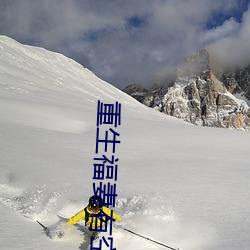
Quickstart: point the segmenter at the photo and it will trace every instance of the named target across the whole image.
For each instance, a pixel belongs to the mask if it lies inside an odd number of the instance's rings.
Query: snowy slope
[[[224,250],[237,249],[246,250],[250,248],[249,230],[250,206],[249,196],[250,192],[249,146],[250,136],[248,132],[206,128],[193,126],[159,113],[142,105],[114,87],[98,78],[92,73],[75,62],[61,55],[40,48],[24,46],[9,38],[0,36],[0,199],[1,224],[0,249],[88,249],[87,243],[83,243],[82,229],[74,226],[62,240],[51,240],[43,233],[41,227],[34,221],[38,219],[51,227],[59,220],[57,216],[69,217],[84,207],[93,191],[93,160],[95,156],[96,114],[98,100],[108,103],[120,102],[122,106],[122,125],[116,129],[120,136],[121,143],[117,148],[116,156],[119,157],[117,188],[118,197],[115,209],[123,218],[123,226],[153,239],[174,247],[181,247],[185,250],[208,250],[217,249]],[[114,247],[120,250],[129,249],[164,249],[159,246],[118,229],[113,229]]]

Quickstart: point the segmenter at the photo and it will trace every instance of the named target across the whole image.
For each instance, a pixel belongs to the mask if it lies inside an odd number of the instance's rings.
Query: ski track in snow
[[[198,225],[196,230],[182,222],[179,217],[172,208],[165,205],[165,199],[163,194],[144,194],[131,197],[125,197],[117,199],[115,210],[122,216],[123,220],[120,224],[123,227],[162,243],[177,248],[184,245],[187,246],[183,249],[190,249],[204,243],[204,239],[200,242],[196,239],[199,238]],[[79,249],[85,250],[89,248],[89,237],[85,237],[88,231],[82,222],[67,230],[62,240],[56,237],[57,231],[64,226],[66,220],[60,220],[57,215],[62,215],[62,217],[68,218],[74,214],[78,210],[83,208],[81,204],[64,199],[63,193],[50,192],[46,185],[28,190],[23,190],[13,186],[9,183],[0,183],[0,201],[9,208],[18,212],[22,216],[35,222],[38,220],[45,223],[50,229],[50,237],[57,241],[62,241],[72,246],[79,244]],[[113,232],[112,236],[114,240],[114,246],[118,249],[123,247],[125,243],[128,249],[163,249],[159,245],[142,238],[129,233],[121,229],[117,229],[113,227]],[[101,233],[100,236],[111,237],[106,233]],[[96,241],[94,246],[98,246],[99,242]],[[104,245],[101,249],[109,249]],[[121,240],[126,236],[126,240]]]

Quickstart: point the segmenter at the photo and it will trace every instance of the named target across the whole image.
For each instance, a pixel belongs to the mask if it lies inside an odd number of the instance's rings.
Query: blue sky
[[[215,28],[218,26],[222,26],[225,21],[233,17],[236,21],[240,23],[242,22],[243,14],[247,11],[249,3],[249,0],[239,0],[238,3],[237,7],[232,9],[229,13],[224,13],[223,10],[218,10],[214,11],[211,15],[211,18],[207,21],[206,28],[209,29]]]
[[[250,19],[249,0],[165,0],[70,0],[46,0],[42,1],[24,0],[0,0],[0,34],[9,36],[20,42],[38,46],[62,53],[76,60],[91,70],[101,78],[120,88],[132,83],[141,83],[148,87],[157,82],[166,81],[172,71],[183,59],[202,48],[210,48],[217,60],[224,64],[245,64],[250,63],[248,52],[250,48]]]

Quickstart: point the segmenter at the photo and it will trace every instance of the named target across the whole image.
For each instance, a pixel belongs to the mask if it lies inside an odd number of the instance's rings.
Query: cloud
[[[212,29],[204,31],[204,32],[200,39],[200,43],[203,44],[210,44],[214,42],[218,41],[226,37],[230,36],[238,31],[240,27],[240,25],[233,17],[228,20],[227,21],[226,19],[222,25]]]
[[[37,1],[29,0],[15,1],[1,0],[0,5],[0,33],[10,36],[21,42],[37,45],[52,50],[60,52],[78,61],[102,78],[121,88],[131,83],[142,83],[147,87],[157,81],[166,79],[166,73],[187,56],[199,49],[213,44],[214,51],[220,52],[223,46],[232,47],[236,46],[239,38],[244,44],[244,39],[250,38],[247,23],[249,14],[245,13],[242,23],[232,17],[235,10],[240,8],[238,0],[199,0],[154,0],[126,0],[74,0],[70,1],[64,0],[51,0]],[[219,24],[208,30],[206,25],[215,17],[214,13],[227,17],[223,23]],[[237,38],[232,35],[237,33]],[[246,44],[242,47],[247,48]]]
[[[220,39],[215,40],[214,42],[210,44],[210,50],[215,58],[218,64],[222,64],[226,67],[244,67],[250,64],[250,55],[249,57],[250,45],[249,41],[250,39],[250,9],[243,14],[242,22],[237,24],[239,26],[228,34]],[[219,28],[221,29],[227,29],[226,24]]]

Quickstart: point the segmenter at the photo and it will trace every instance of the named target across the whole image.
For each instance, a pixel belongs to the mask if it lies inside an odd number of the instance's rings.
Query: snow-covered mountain
[[[156,86],[148,91],[139,89],[132,85],[124,89],[124,92],[128,93],[147,106],[152,107],[164,113],[181,119],[194,124],[199,125],[214,127],[245,129],[249,129],[250,125],[250,110],[248,104],[250,101],[248,100],[250,87],[249,74],[249,68],[242,70],[228,71],[223,73],[214,71],[208,50],[204,49],[188,58],[177,70],[177,76],[174,82],[171,86]]]
[[[0,203],[1,221],[0,248],[6,250],[21,249],[80,249],[85,250],[90,248],[88,242],[84,237],[84,222],[68,230],[62,239],[49,239],[36,222],[37,218],[51,228],[59,221],[58,215],[68,218],[84,207],[93,191],[93,161],[95,157],[97,106],[98,100],[105,103],[121,102],[121,125],[114,130],[120,134],[121,143],[117,147],[116,155],[119,159],[118,164],[117,195],[115,211],[123,217],[122,226],[155,240],[175,248],[180,247],[186,250],[233,250],[237,249],[248,250],[250,245],[249,234],[250,203],[249,198],[250,193],[249,148],[250,134],[242,131],[216,129],[194,126],[142,105],[131,97],[98,78],[91,72],[65,56],[39,48],[22,45],[8,37],[0,36]],[[113,228],[114,247],[119,250],[138,249],[164,249],[158,245],[119,229]],[[102,124],[102,133],[111,126]],[[110,249],[103,244],[103,249]]]
[[[244,97],[246,98],[248,103],[250,103],[250,66],[246,66],[248,67],[234,69],[226,70],[223,73],[219,72],[216,74],[219,80],[224,83],[227,89],[230,93],[237,94],[241,96],[241,98]]]

